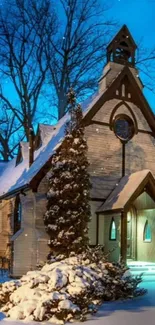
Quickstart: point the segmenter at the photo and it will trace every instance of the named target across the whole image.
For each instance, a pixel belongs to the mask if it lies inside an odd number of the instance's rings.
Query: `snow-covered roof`
[[[55,130],[56,126],[54,125],[39,124],[39,129],[41,137],[42,145],[46,144],[46,143],[53,132]]]
[[[22,141],[21,143],[20,141],[20,145],[22,157],[24,159],[28,159],[29,149],[29,143],[27,142]]]
[[[92,186],[90,193],[91,198],[93,199],[97,198],[103,200],[105,200],[110,194],[115,187],[116,184],[120,181],[120,177],[118,177],[111,175],[112,176],[108,175],[107,176],[103,175],[105,176],[91,176],[90,179]]]
[[[61,143],[64,137],[64,132],[66,123],[69,118],[68,112],[57,124],[53,126],[40,124],[39,128],[41,137],[41,145],[34,153],[34,162],[29,169],[28,148],[28,143],[21,142],[22,157],[23,157],[21,162],[16,165],[16,158],[6,163],[0,167],[0,185],[1,183],[0,192],[0,198],[10,195],[11,193],[29,185],[31,181],[39,172],[49,160],[56,149]],[[119,76],[120,72],[119,70],[115,75],[112,70],[109,70],[109,74],[111,75],[110,80],[111,81],[107,88],[101,91],[96,92],[87,99],[81,104],[83,112],[84,117],[89,113],[92,108],[103,96],[109,87],[112,82]],[[121,73],[123,70],[123,65],[122,67]]]
[[[3,174],[4,170],[6,167],[8,163],[8,161],[6,161],[0,160],[0,176]]]
[[[36,174],[44,165],[52,155],[57,146],[61,141],[63,137],[64,133],[65,120],[68,119],[66,115],[56,126],[54,131],[53,128],[50,133],[45,131],[46,126],[44,126],[44,139],[42,136],[42,144],[40,148],[34,152],[34,162],[29,169],[29,159],[28,154],[23,156],[23,160],[16,166],[16,158],[8,162],[0,177],[0,185],[1,183],[0,192],[0,197],[6,194],[28,185],[32,179]],[[49,126],[47,128],[49,131]],[[27,150],[28,153],[28,147]],[[42,129],[43,132],[43,128]]]
[[[40,170],[49,160],[56,149],[61,143],[64,137],[65,125],[69,118],[68,112],[57,124],[53,126],[40,124],[39,127],[41,135],[41,146],[34,153],[34,162],[29,169],[29,163],[28,150],[29,144],[25,142],[21,142],[22,157],[23,157],[22,161],[16,166],[16,157],[10,161],[2,163],[2,168],[0,162],[0,197],[4,197],[9,195],[13,192],[28,186],[30,182],[36,175]],[[98,99],[99,94],[95,92],[95,94],[85,101],[82,105],[83,110],[84,114],[88,108],[92,107],[93,101]]]
[[[155,188],[155,180],[150,170],[146,169],[147,170],[143,170],[133,173],[134,174],[124,176],[116,186],[105,202],[98,210],[98,212],[116,211],[124,209],[126,207],[130,200],[135,199],[135,193],[137,193],[137,197],[138,197],[140,193],[138,191],[141,185],[143,188],[141,189],[142,191],[149,181],[149,178],[152,178]]]

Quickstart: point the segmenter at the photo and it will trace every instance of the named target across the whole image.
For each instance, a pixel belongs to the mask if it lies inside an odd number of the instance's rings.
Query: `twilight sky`
[[[137,43],[142,39],[144,47],[149,48],[155,47],[155,0],[108,0],[112,4],[112,8],[109,13],[109,14],[119,22],[121,27],[124,23],[127,25],[136,43]],[[148,91],[144,89],[144,93],[150,105],[155,113],[155,95]],[[142,75],[141,77],[143,82]]]
[[[109,6],[110,3],[111,7],[108,13],[109,17],[113,17],[119,24],[120,28],[125,23],[128,27],[136,43],[139,43],[142,39],[143,46],[147,48],[151,48],[155,47],[155,0],[106,0]],[[154,94],[146,89],[144,89],[144,93],[153,111],[155,112],[155,94]],[[4,84],[5,90],[10,98],[11,96],[16,102],[16,95],[13,88],[11,84],[6,81],[0,81]],[[0,0],[0,5],[4,5],[6,0]],[[144,80],[142,75],[140,75],[142,81]],[[106,2],[104,0],[100,0],[102,4],[102,1]]]

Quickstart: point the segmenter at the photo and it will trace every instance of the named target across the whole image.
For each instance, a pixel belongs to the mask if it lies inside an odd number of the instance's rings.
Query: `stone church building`
[[[133,260],[155,262],[155,158],[155,118],[143,93],[143,85],[135,65],[136,45],[125,24],[107,47],[107,61],[98,85],[98,91],[82,104],[85,127],[85,135],[88,145],[88,157],[90,164],[90,176],[92,184],[91,197],[91,203],[92,219],[89,226],[90,245],[103,244],[105,253],[110,250],[109,260],[116,261],[121,257],[124,261],[128,259]],[[0,256],[7,256],[11,261],[11,275],[15,277],[20,276],[29,270],[35,269],[37,264],[45,260],[48,253],[48,237],[44,231],[43,216],[46,209],[46,195],[48,187],[48,173],[50,169],[50,162],[53,153],[63,141],[65,124],[68,118],[68,113],[54,126],[40,124],[33,142],[30,133],[30,144],[25,142],[20,143],[17,157],[8,162],[0,162]]]

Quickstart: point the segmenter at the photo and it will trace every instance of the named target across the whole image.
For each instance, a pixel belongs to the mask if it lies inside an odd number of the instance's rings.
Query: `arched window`
[[[116,240],[117,235],[116,224],[114,220],[114,218],[112,218],[110,226],[109,239],[110,240]]]
[[[146,242],[151,242],[151,228],[148,222],[148,220],[147,220],[144,227],[143,240]]]
[[[116,136],[123,142],[127,142],[134,136],[135,130],[133,121],[128,115],[124,114],[119,114],[117,115],[116,115],[112,122],[113,124],[113,129]]]
[[[22,210],[22,206],[21,204],[19,195],[18,195],[15,200],[14,215],[14,233],[16,233],[21,227],[21,222]]]

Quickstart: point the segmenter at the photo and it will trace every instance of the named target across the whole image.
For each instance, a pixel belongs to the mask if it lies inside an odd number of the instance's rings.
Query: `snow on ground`
[[[91,318],[90,320],[81,324],[88,325],[141,325],[145,325],[149,323],[149,325],[155,325],[155,282],[145,282],[140,285],[148,289],[148,293],[144,296],[136,298],[133,300],[121,301],[105,303],[101,306],[96,316]],[[0,317],[0,321],[1,319],[0,325],[7,325],[6,321],[12,325],[23,325],[23,321],[12,321],[4,318],[4,316],[1,312]],[[40,322],[30,322],[26,323],[29,325],[33,324],[34,325],[40,325]],[[73,324],[76,325],[81,325],[80,321]],[[50,324],[45,322],[42,324]]]
[[[50,323],[57,323],[62,324],[69,321],[85,320],[101,301],[114,300],[125,298],[132,297],[138,294],[136,280],[127,278],[128,272],[124,266],[115,265],[104,261],[104,259],[101,261],[98,255],[93,255],[97,257],[96,263],[93,257],[93,263],[91,262],[92,254],[90,257],[90,251],[84,254],[58,260],[52,260],[50,264],[45,264],[41,270],[30,271],[19,280],[5,282],[1,285],[0,292],[0,300],[3,305],[1,309],[11,320],[23,320],[27,322],[36,321],[46,322],[48,319]]]

